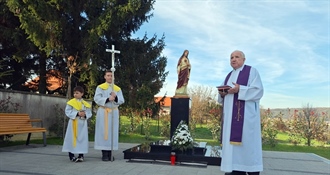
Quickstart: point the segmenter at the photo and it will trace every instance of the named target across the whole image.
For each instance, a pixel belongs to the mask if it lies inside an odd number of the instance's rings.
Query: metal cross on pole
[[[111,52],[112,54],[112,66],[111,71],[115,71],[114,66],[115,56],[116,53],[120,54],[120,51],[119,50],[115,50],[115,46],[113,45],[112,44],[112,49],[106,49],[106,52]],[[114,70],[112,70],[113,68]]]
[[[119,50],[115,50],[115,46],[113,45],[112,44],[112,49],[106,49],[106,52],[111,52],[112,54],[112,65],[111,69],[112,73],[112,83],[111,81],[112,92],[114,92],[114,74],[115,70],[114,66],[115,60],[115,53],[120,54],[120,51]],[[110,159],[112,163],[113,159],[113,136],[114,128],[113,130],[114,126],[114,109],[113,109],[112,109],[111,126],[111,152]],[[112,102],[112,107],[114,108],[114,102]],[[104,116],[107,117],[109,116]]]

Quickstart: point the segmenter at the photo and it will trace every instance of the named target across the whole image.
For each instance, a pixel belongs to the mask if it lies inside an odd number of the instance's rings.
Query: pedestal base
[[[171,113],[170,111],[171,119],[171,123],[170,138],[172,138],[173,134],[181,120],[185,121],[189,127],[189,105],[190,99],[189,97],[185,98],[173,98],[175,97],[171,98]]]

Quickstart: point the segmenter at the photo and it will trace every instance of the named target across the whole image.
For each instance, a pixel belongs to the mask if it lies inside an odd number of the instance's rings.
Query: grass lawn
[[[314,141],[312,142],[313,146],[297,145],[297,146],[290,144],[288,140],[289,136],[285,133],[278,133],[277,138],[278,143],[275,147],[271,147],[268,145],[263,145],[263,150],[272,151],[296,152],[313,153],[325,158],[330,159],[330,145],[323,146],[319,143]],[[160,130],[157,120],[152,120],[151,122],[150,131],[151,135],[149,140],[147,141],[145,137],[141,131],[141,127],[137,127],[134,133],[121,134],[119,138],[119,142],[124,143],[140,143],[151,142],[161,140],[165,140],[169,139],[160,136]],[[213,140],[211,132],[207,129],[206,125],[198,125],[193,134],[194,139],[199,142],[206,142],[210,145],[219,145],[219,141]],[[47,137],[47,144],[52,145],[63,145],[63,138],[57,138]],[[19,145],[24,145],[26,141],[11,141],[7,143],[0,143],[0,147],[6,146]],[[129,126],[129,119],[121,117],[121,122],[123,122],[123,125],[121,125],[121,133],[125,133],[125,129]],[[31,143],[43,144],[43,139],[31,140]],[[90,141],[94,141],[94,132],[89,137]]]
[[[296,145],[298,146],[282,143],[278,143],[275,147],[271,147],[268,145],[263,145],[263,150],[272,151],[294,152],[313,153],[325,158],[330,159],[330,148],[328,145],[327,147],[323,146],[310,146],[310,147],[302,145]],[[143,143],[147,142],[144,136],[145,135],[137,134],[122,134],[119,138],[119,142],[124,143]],[[50,145],[61,145],[63,144],[63,140],[62,138],[58,138],[50,137],[51,138],[47,138],[47,144]],[[23,145],[25,144],[25,140],[21,141],[12,141],[0,144],[0,147],[19,145]],[[211,139],[205,138],[203,139],[195,139],[196,141],[203,142],[208,142],[209,145],[219,145],[219,142]],[[150,140],[147,141],[149,142],[161,140],[164,140],[165,138],[157,136],[152,136]],[[41,139],[37,139],[35,140],[31,140],[31,143],[38,144],[43,144],[43,140]],[[90,141],[93,141],[93,136],[90,136]]]

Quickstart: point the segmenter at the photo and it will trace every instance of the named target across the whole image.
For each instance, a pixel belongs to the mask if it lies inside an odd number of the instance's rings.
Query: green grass
[[[200,128],[197,128],[195,129],[194,138],[200,138],[204,140],[212,140],[212,134],[208,128],[204,127]]]
[[[325,158],[330,159],[330,145],[323,146],[319,146],[323,144],[313,141],[313,146],[297,145],[297,146],[290,144],[288,140],[289,138],[288,134],[284,133],[278,133],[277,138],[278,143],[275,147],[271,147],[268,145],[263,145],[263,150],[272,151],[297,152],[309,153],[313,153]],[[150,126],[150,130],[151,136],[149,140],[146,140],[144,135],[141,132],[141,127],[139,126],[134,133],[125,134],[121,134],[119,138],[119,142],[124,143],[143,143],[169,139],[159,136],[159,130],[157,120],[151,121],[152,125]],[[210,145],[216,146],[220,143],[217,141],[212,139],[212,133],[207,129],[206,125],[198,125],[193,134],[193,136],[197,142],[206,142]],[[63,138],[57,138],[47,137],[47,144],[52,145],[63,145]],[[7,143],[0,143],[0,147],[18,145],[24,145],[26,141],[11,141]],[[122,133],[129,124],[129,120],[125,117],[121,117],[121,122],[123,122],[123,125],[121,125],[121,129]],[[44,144],[42,139],[37,140],[31,140],[31,143],[38,144]],[[89,141],[94,141],[94,132],[89,137]]]
[[[288,134],[281,132],[279,132],[276,136],[277,139],[279,143],[289,144],[289,140],[288,142],[289,137]]]
[[[325,158],[330,159],[330,147],[320,146],[310,146],[310,147],[302,145],[297,145],[297,146],[285,143],[280,143],[275,146],[276,147],[271,147],[268,145],[263,145],[263,150],[268,151],[273,151],[292,152],[313,153]],[[137,134],[121,134],[119,138],[119,142],[124,143],[140,143],[151,142],[161,140],[165,140],[165,138],[157,136],[152,136],[150,140],[147,141],[144,136],[145,135]],[[47,144],[50,145],[61,145],[63,144],[63,140],[64,139],[60,138],[49,137],[48,139],[47,137]],[[26,141],[9,141],[11,142],[2,143],[1,142],[0,147],[4,147],[18,145],[24,145]],[[201,142],[206,142],[210,145],[219,145],[219,142],[211,139],[207,137],[203,139],[195,139],[196,141]],[[31,143],[36,144],[43,144],[43,140],[41,139],[37,139],[35,140],[31,140]],[[92,135],[90,137],[90,141],[91,141],[95,140],[94,139]],[[200,131],[207,133],[203,127]],[[199,135],[201,135],[200,132]]]
[[[276,139],[278,142],[278,144],[287,144],[291,145],[291,143],[289,141],[289,136],[288,134],[283,132],[279,132],[276,137]],[[311,141],[312,146],[321,147],[319,146],[324,146],[324,143],[314,140]],[[302,138],[302,142],[298,145],[305,146],[303,145],[305,141]],[[329,147],[330,145],[325,145]]]
[[[269,145],[263,145],[263,150],[270,151],[296,152],[311,153],[313,153],[325,158],[330,159],[330,147],[312,146],[308,147],[308,146],[297,145],[297,146],[286,144],[278,144],[274,147],[270,147]],[[144,136],[145,135],[135,134],[128,134],[124,135],[120,135],[119,140],[122,143],[143,143],[147,142],[147,141]],[[62,145],[63,143],[63,139],[61,138],[56,138],[50,137],[52,138],[47,138],[47,144],[50,145]],[[24,145],[26,141],[12,141],[1,144],[0,143],[0,147],[4,147],[18,145]],[[219,145],[219,142],[211,139],[196,139],[196,141],[201,142],[206,142],[210,145]],[[150,141],[149,139],[148,142],[162,140],[166,139],[162,137],[152,136]],[[43,140],[42,139],[38,139],[36,140],[31,140],[31,143],[36,144],[43,144]],[[90,141],[93,141],[93,138],[91,137]]]

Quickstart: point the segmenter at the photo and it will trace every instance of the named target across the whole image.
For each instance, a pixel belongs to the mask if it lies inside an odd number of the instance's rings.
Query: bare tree
[[[208,108],[210,99],[211,100],[215,100],[217,96],[216,89],[216,88],[209,87],[203,86],[195,86],[193,87],[188,89],[188,94],[190,95],[191,99],[191,119],[196,121],[196,123],[202,124],[207,122],[207,118],[209,115],[209,110],[208,112],[209,106]]]

